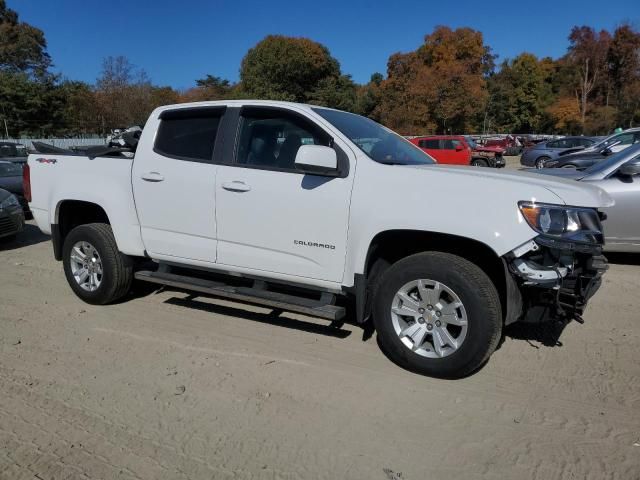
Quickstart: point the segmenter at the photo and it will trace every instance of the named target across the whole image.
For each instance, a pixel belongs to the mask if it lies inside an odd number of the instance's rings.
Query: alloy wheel
[[[467,334],[468,324],[467,314],[463,304],[458,295],[449,287],[440,282],[426,279],[419,279],[407,283],[400,288],[393,298],[391,309],[391,316],[394,329],[399,338],[406,347],[419,355],[430,358],[441,358],[449,356],[458,350],[463,344]]]
[[[69,260],[72,274],[75,280],[82,289],[86,291],[92,292],[98,289],[102,281],[103,275],[103,269],[101,257],[95,247],[88,242],[84,241],[79,241],[74,244],[72,248]]]

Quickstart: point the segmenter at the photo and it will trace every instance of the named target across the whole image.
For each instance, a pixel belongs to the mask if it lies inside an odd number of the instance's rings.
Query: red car
[[[443,135],[441,136],[428,136],[412,138],[410,141],[419,147],[435,159],[438,163],[447,164],[467,165],[500,168],[505,166],[505,161],[503,155],[503,149],[496,147],[484,147],[477,145],[471,137],[462,135],[456,136]]]
[[[522,138],[516,137],[512,135],[507,135],[506,137],[498,138],[488,139],[484,141],[484,147],[498,147],[503,149],[505,155],[519,155],[522,153],[524,140]]]

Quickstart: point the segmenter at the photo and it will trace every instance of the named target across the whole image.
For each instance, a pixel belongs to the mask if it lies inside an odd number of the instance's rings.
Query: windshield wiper
[[[387,165],[407,165],[407,163],[399,162],[401,161],[389,160],[375,160],[379,163]]]

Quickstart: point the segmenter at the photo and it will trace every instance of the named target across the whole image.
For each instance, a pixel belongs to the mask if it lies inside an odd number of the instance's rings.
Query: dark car
[[[585,148],[594,145],[596,142],[595,138],[578,136],[579,137],[568,137],[540,142],[523,151],[520,161],[523,166],[542,168],[550,161],[557,159],[564,150],[571,149],[576,149]]]
[[[15,195],[23,209],[25,215],[30,219],[31,215],[29,208],[28,203],[24,197],[23,192],[23,166],[7,161],[0,160],[0,188],[8,191]]]
[[[591,150],[573,153],[559,157],[557,160],[553,160],[545,163],[544,168],[559,168],[583,170],[607,158],[616,153],[615,149],[616,143],[597,150]]]
[[[9,161],[13,163],[26,164],[28,155],[27,149],[24,145],[12,142],[0,141],[0,160],[5,161]]]
[[[23,210],[16,196],[7,190],[0,189],[0,240],[4,240],[13,238],[18,233],[22,231],[24,227],[25,221]]]

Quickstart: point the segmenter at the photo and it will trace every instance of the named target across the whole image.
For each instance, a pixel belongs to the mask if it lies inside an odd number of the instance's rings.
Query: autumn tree
[[[579,99],[575,97],[562,97],[557,99],[554,103],[547,108],[547,112],[553,120],[553,131],[572,134],[578,134],[582,129],[582,122]]]
[[[228,80],[220,77],[208,74],[205,78],[199,79],[196,80],[196,86],[185,91],[181,96],[181,100],[185,102],[206,101],[221,100],[231,98],[237,86],[233,84]]]
[[[406,133],[422,131],[459,132],[468,131],[477,125],[477,120],[482,114],[487,97],[486,78],[494,67],[494,58],[489,47],[485,45],[481,33],[469,28],[452,29],[440,25],[430,34],[426,36],[423,44],[416,51],[405,54],[394,54],[389,58],[387,80],[383,81],[381,102],[377,111],[384,122]]]
[[[604,30],[597,32],[590,26],[573,27],[568,38],[570,43],[566,59],[568,63],[575,71],[575,92],[579,102],[581,119],[584,131],[590,96],[597,85],[607,74],[607,67],[606,62],[611,36],[608,32]]]
[[[125,127],[133,125],[143,125],[153,109],[162,105],[179,102],[180,98],[177,92],[169,87],[162,87],[154,86],[145,71],[136,67],[125,56],[105,57],[101,74],[96,83],[95,92],[96,104],[101,117],[101,130],[105,133],[114,128]]]
[[[617,120],[620,125],[632,126],[633,122],[639,120],[640,112],[640,32],[635,31],[630,25],[622,25],[615,30],[608,50],[607,61],[614,92],[615,104],[617,108]]]

